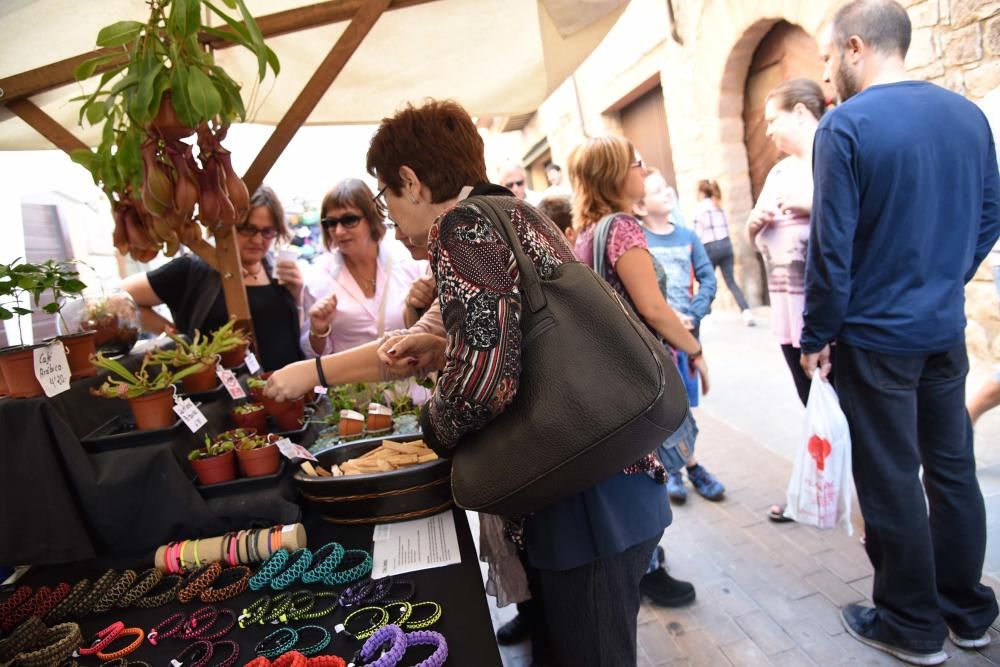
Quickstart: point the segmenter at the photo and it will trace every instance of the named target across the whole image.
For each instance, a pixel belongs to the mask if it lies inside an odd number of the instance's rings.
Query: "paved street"
[[[804,414],[766,320],[767,309],[759,309],[757,328],[746,328],[734,312],[713,313],[703,327],[703,339],[714,385],[696,414],[701,430],[697,448],[698,459],[728,487],[724,502],[707,502],[692,492],[686,505],[675,507],[674,522],[662,538],[671,573],[696,584],[698,600],[687,608],[670,610],[644,603],[639,618],[640,665],[703,666],[895,665],[903,664],[850,638],[840,626],[839,606],[868,599],[871,591],[871,568],[857,536],[848,537],[844,531],[822,531],[794,524],[774,524],[765,518],[766,507],[783,498]],[[990,535],[986,571],[995,588],[1000,580],[1000,411],[984,416],[976,433],[980,480],[987,502]],[[962,651],[946,643],[950,665],[1000,665],[1000,642],[979,653]],[[528,666],[531,648],[526,644],[502,649],[507,667]],[[975,359],[968,387],[974,391],[991,367]],[[514,606],[492,610],[497,627],[515,614]]]

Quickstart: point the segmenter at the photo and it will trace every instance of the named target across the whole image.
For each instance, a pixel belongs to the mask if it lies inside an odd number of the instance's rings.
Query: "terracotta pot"
[[[184,393],[190,394],[210,391],[216,388],[219,383],[215,373],[217,358],[214,362],[201,362],[204,367],[202,370],[187,376],[182,379],[182,385]]]
[[[95,353],[96,349],[95,343],[96,335],[92,330],[58,337],[66,348],[68,361],[71,373],[71,380],[74,380],[96,376],[97,370],[90,361],[90,356]]]
[[[362,434],[364,430],[365,422],[364,416],[357,412],[352,410],[341,410],[338,431],[340,438],[356,436]]]
[[[252,429],[258,433],[265,433],[267,430],[267,415],[263,405],[256,403],[250,403],[249,405],[255,405],[260,408],[253,412],[246,414],[242,414],[238,413],[234,410],[230,412],[231,417],[236,427],[243,428]]]
[[[376,403],[369,403],[366,422],[368,433],[377,433],[391,430],[393,426],[392,415],[392,410],[386,406]]]
[[[272,444],[265,447],[246,451],[237,451],[239,465],[242,476],[247,477],[254,477],[274,474],[280,466],[280,459],[278,447]]]
[[[264,399],[263,388],[257,389],[248,387],[248,393],[252,401],[258,403],[264,403]],[[265,372],[259,374],[257,377],[262,380],[267,380],[270,376],[272,372]]]
[[[274,420],[279,431],[289,431],[301,429],[303,424],[305,401],[304,397],[300,397],[291,401],[286,401],[281,405],[285,406],[284,410],[276,414],[272,413]]]
[[[248,345],[244,344],[232,350],[221,354],[221,364],[223,368],[230,369],[241,365],[244,361],[246,354]]]
[[[127,399],[133,414],[135,421],[138,430],[152,430],[172,427],[176,422],[178,416],[172,411],[174,390],[167,389],[133,398]]]
[[[18,346],[8,348],[0,353],[0,370],[6,379],[9,396],[13,398],[25,398],[41,396],[44,392],[34,373],[34,360],[33,351],[38,345]]]
[[[148,125],[157,131],[161,137],[167,140],[177,140],[189,137],[196,131],[184,125],[177,116],[172,103],[170,92],[165,92],[162,97],[159,109],[155,118]]]
[[[0,368],[0,397],[8,396],[9,392],[7,384],[2,372],[2,368]]]
[[[201,485],[207,485],[230,481],[236,478],[236,456],[230,451],[214,457],[197,459],[190,462]]]

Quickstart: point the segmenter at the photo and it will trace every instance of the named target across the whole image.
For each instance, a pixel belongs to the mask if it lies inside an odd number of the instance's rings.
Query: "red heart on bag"
[[[816,462],[817,469],[821,471],[825,469],[825,460],[830,454],[832,450],[829,441],[814,434],[809,440],[807,447],[809,453]]]

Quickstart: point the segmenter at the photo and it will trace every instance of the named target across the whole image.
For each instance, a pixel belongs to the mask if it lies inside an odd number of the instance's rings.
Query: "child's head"
[[[721,206],[721,191],[718,183],[714,180],[703,179],[698,182],[697,187],[700,200],[701,199],[711,198],[717,206]]]
[[[571,203],[569,197],[564,195],[550,195],[542,199],[537,206],[538,210],[555,223],[557,227],[561,230],[571,244],[575,241],[576,234],[573,228],[572,211]]]

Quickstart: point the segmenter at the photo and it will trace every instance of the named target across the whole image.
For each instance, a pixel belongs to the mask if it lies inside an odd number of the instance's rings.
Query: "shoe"
[[[688,604],[694,600],[696,596],[694,587],[691,583],[675,579],[668,574],[665,568],[661,567],[654,571],[643,576],[639,584],[640,592],[653,600],[657,605],[665,607],[678,607]]]
[[[756,325],[756,321],[752,312],[750,309],[742,310],[741,314],[745,324],[748,327],[753,327]]]
[[[968,638],[959,636],[953,631],[949,629],[949,636],[953,644],[964,649],[973,649],[985,647],[991,643],[991,638],[988,632],[976,638]]]
[[[673,472],[672,470],[668,475],[667,486],[668,495],[672,501],[681,504],[686,501],[687,495],[681,471]]]
[[[786,506],[782,505],[772,505],[767,514],[769,520],[776,523],[794,522],[794,519],[786,515]]]
[[[665,551],[663,547],[658,544],[655,549],[657,567],[664,567],[665,563]]]
[[[520,643],[528,639],[530,635],[530,628],[529,623],[523,615],[519,614],[510,621],[501,626],[496,632],[497,642],[501,645],[511,645]]]
[[[917,665],[938,665],[943,663],[948,659],[948,655],[942,650],[919,651],[900,647],[877,639],[877,613],[873,608],[855,604],[850,604],[841,611],[841,620],[846,632],[863,644],[887,653],[907,663]]]
[[[725,492],[725,488],[715,477],[699,464],[694,466],[687,468],[687,475],[689,480],[700,495],[709,500],[713,501],[720,500],[723,496]]]

